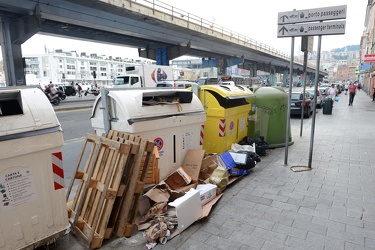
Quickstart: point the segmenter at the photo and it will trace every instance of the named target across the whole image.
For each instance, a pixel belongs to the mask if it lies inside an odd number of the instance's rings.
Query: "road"
[[[85,138],[87,133],[94,133],[93,129],[92,129],[90,120],[91,112],[91,108],[86,108],[84,109],[75,109],[64,111],[60,111],[56,112],[57,117],[60,122],[63,132],[64,141],[64,145],[62,149],[63,155],[64,172],[65,182],[65,186],[68,187],[70,183],[75,170],[82,147]],[[80,103],[75,103],[76,107],[84,107],[82,102]],[[82,169],[83,165],[79,168]]]

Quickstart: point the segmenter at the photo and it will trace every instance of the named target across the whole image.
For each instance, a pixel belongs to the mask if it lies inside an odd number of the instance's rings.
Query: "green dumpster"
[[[333,101],[332,98],[328,97],[327,96],[324,100],[323,109],[323,114],[330,114],[328,115],[332,114]]]
[[[252,107],[249,113],[248,122],[248,137],[255,139],[260,136],[263,136],[269,144],[269,148],[284,147],[286,139],[286,130],[288,115],[287,116],[288,108],[288,94],[280,87],[263,87],[255,90],[253,97],[247,98],[247,101],[251,103]],[[289,145],[293,144],[291,133],[289,129]]]

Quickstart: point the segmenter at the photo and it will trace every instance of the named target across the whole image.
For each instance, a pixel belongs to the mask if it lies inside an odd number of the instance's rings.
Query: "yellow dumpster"
[[[253,95],[252,91],[245,87],[228,85],[207,85],[199,87],[198,96],[203,106],[206,113],[206,121],[202,132],[203,142],[203,149],[205,149],[207,153],[222,153],[229,150],[233,143],[238,143],[243,137],[247,136],[247,118],[248,114],[251,109],[251,105],[245,100]]]

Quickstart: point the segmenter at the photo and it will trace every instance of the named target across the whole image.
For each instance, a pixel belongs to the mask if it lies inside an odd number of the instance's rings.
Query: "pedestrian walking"
[[[332,84],[330,90],[329,88],[327,94],[332,100],[332,107],[335,100],[337,92],[337,91],[334,84]]]
[[[77,83],[76,83],[78,95],[80,97],[82,97],[82,87]]]
[[[354,97],[355,97],[357,90],[356,85],[355,87],[354,82],[351,82],[351,85],[349,87],[349,102],[348,106],[353,106]]]

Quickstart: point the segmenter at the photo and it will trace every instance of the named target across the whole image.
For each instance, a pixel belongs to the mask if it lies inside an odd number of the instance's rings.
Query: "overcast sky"
[[[334,48],[340,48],[349,45],[359,44],[364,28],[367,0],[301,0],[267,0],[253,1],[233,0],[229,1],[197,0],[162,0],[166,3],[207,20],[261,42],[287,53],[290,53],[291,47],[291,38],[277,38],[277,16],[279,12],[319,8],[343,5],[347,5],[346,30],[345,35],[335,35],[323,36],[322,41],[322,50],[330,50]],[[128,49],[118,46],[103,45],[75,40],[39,35],[35,35],[21,46],[24,55],[31,54],[43,54],[45,45],[50,50],[54,49],[75,50],[79,52],[95,53],[109,55],[133,58],[137,58],[138,54],[136,49]],[[300,38],[295,38],[295,53],[298,53],[300,45]],[[316,50],[318,40],[315,36],[314,45],[314,50]]]

